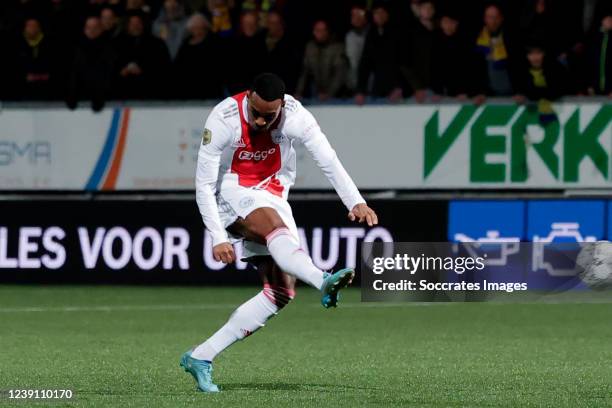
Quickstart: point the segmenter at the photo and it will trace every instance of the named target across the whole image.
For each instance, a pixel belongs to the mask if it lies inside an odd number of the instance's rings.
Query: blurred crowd
[[[417,102],[454,98],[482,103],[489,96],[513,97],[519,103],[530,99],[544,104],[564,95],[612,95],[612,0],[435,0],[131,0],[1,0],[0,5],[0,100],[64,100],[73,109],[81,100],[89,100],[97,111],[109,100],[176,99],[218,99],[246,89],[254,76],[267,70],[283,77],[290,92],[300,98],[321,101],[342,98],[361,104],[376,101],[398,102],[410,98]]]

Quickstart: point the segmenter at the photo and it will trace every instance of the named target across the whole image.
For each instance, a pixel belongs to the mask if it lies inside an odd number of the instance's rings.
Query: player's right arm
[[[215,195],[221,157],[224,149],[231,143],[232,137],[231,130],[223,120],[218,109],[213,109],[206,122],[199,151],[195,181],[196,191],[196,199],[204,224],[211,234],[214,258],[225,263],[232,263],[235,258],[232,245],[230,244],[228,235],[221,222]]]

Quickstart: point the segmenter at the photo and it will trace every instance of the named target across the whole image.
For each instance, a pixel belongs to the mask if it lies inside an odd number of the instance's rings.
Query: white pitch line
[[[103,306],[73,306],[51,307],[26,307],[4,308],[0,307],[0,313],[27,313],[50,312],[110,312],[133,311],[161,311],[184,310],[207,310],[232,309],[239,306],[239,302],[232,304],[218,304],[214,305],[208,304],[197,304],[183,305],[177,304],[155,305],[125,305]],[[408,303],[342,303],[339,308],[382,308],[405,307],[445,305],[450,305],[450,303],[406,302]],[[322,308],[319,304],[307,305],[310,307]]]
[[[51,307],[28,307],[6,308],[0,308],[0,313],[40,312],[105,312],[128,311],[150,311],[181,310],[195,309],[199,310],[214,309],[224,309],[238,306],[236,305],[224,304],[210,305],[174,305],[168,304],[166,305],[126,305],[104,306],[73,306]]]
[[[73,306],[39,307],[34,306],[26,307],[18,307],[2,308],[0,305],[0,313],[24,313],[57,312],[110,312],[133,311],[160,311],[203,310],[213,310],[234,309],[239,306],[239,302],[232,304],[184,304],[128,305]],[[413,302],[395,303],[373,302],[353,302],[349,303],[340,303],[339,309],[350,308],[398,308],[421,307],[450,306],[466,303],[464,302]],[[554,300],[517,302],[493,302],[471,303],[469,304],[494,305],[534,305],[538,304],[543,305],[570,304],[608,304],[612,303],[611,299],[573,300],[575,301],[563,300]],[[305,306],[315,308],[322,308],[318,303],[313,303]]]

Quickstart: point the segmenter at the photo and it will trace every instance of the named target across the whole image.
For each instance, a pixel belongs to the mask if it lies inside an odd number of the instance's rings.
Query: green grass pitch
[[[484,303],[422,304],[360,304],[358,289],[347,291],[338,310],[324,310],[315,291],[301,288],[295,301],[268,323],[267,327],[222,354],[216,361],[214,377],[224,392],[214,396],[196,392],[194,380],[178,366],[180,354],[218,329],[236,306],[259,290],[253,288],[43,287],[0,286],[0,406],[12,406],[5,393],[9,389],[72,389],[75,398],[67,402],[21,401],[13,406],[120,407],[282,407],[352,407],[359,406],[478,407],[504,406],[513,407],[587,407],[612,406],[612,303],[582,304],[500,304]]]

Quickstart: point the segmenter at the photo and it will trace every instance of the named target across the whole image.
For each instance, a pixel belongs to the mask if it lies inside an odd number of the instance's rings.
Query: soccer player
[[[322,294],[321,302],[325,308],[337,306],[339,290],[349,285],[354,277],[354,271],[348,267],[332,274],[318,269],[300,246],[298,232],[287,198],[295,179],[296,157],[293,142],[298,141],[303,144],[327,177],[349,211],[348,216],[351,221],[367,222],[370,227],[378,223],[376,212],[368,207],[311,113],[292,97],[285,94],[285,84],[274,74],[262,74],[255,79],[250,90],[225,99],[212,110],[206,122],[199,153],[196,177],[196,199],[204,222],[212,237],[214,258],[225,263],[233,263],[236,257],[231,243],[242,239],[245,259],[257,269],[263,281],[263,290],[238,308],[230,317],[227,323],[202,344],[183,354],[180,365],[195,378],[202,392],[219,392],[212,380],[212,361],[221,352],[235,342],[252,334],[294,298],[296,278],[320,290]]]

